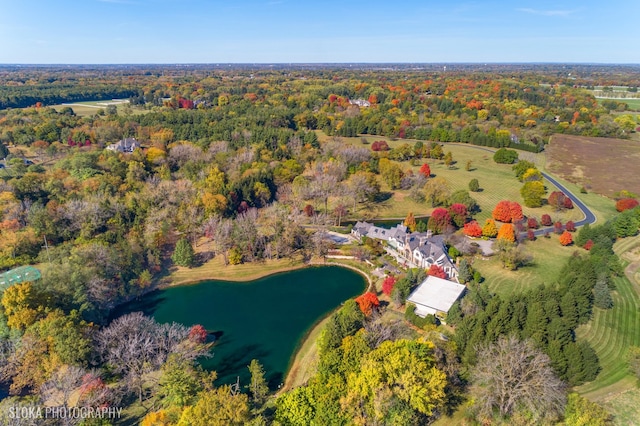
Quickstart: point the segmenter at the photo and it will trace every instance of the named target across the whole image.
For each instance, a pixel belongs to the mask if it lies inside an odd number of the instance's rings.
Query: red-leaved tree
[[[355,299],[358,305],[365,316],[369,316],[375,309],[377,309],[380,303],[378,298],[375,293],[367,292],[360,296]]]
[[[587,250],[588,252],[592,248],[594,244],[592,240],[590,239],[584,244],[583,248]]]
[[[473,237],[481,237],[482,235],[482,229],[478,223],[474,220],[469,222],[464,225],[463,233],[468,236]]]
[[[570,234],[568,231],[564,231],[560,236],[559,240],[560,242],[563,246],[567,246],[573,243],[571,232]]]
[[[428,178],[431,174],[430,166],[426,163],[424,163],[420,168],[418,172]]]
[[[537,229],[539,226],[538,222],[536,218],[530,217],[527,221],[527,225],[529,229]]]
[[[374,141],[371,146],[371,149],[374,151],[388,151],[389,149],[389,147],[386,141]]]
[[[621,212],[627,210],[632,209],[638,206],[639,202],[635,199],[631,198],[625,198],[618,200],[616,203],[616,208],[618,212]]]
[[[397,280],[394,276],[388,276],[384,279],[382,287],[382,292],[388,296],[390,296],[397,281]]]
[[[527,236],[528,240],[533,241],[536,239],[534,231],[531,229],[530,228],[527,232]]]
[[[459,228],[464,226],[468,214],[467,207],[463,204],[455,203],[450,206],[449,211],[450,216],[454,224]]]
[[[199,343],[203,343],[206,341],[207,337],[207,332],[205,328],[201,325],[199,324],[195,324],[197,325],[192,326],[190,330],[189,331],[188,337],[192,342]]]
[[[447,274],[442,267],[436,264],[432,264],[427,272],[428,274],[429,275],[440,278],[445,279],[447,278]]]
[[[314,215],[315,211],[312,205],[311,204],[307,204],[304,208],[303,210],[306,216],[311,217]]]
[[[515,223],[515,222],[523,220],[524,217],[521,205],[519,203],[515,202],[510,202],[509,206],[511,221]]]
[[[541,224],[544,226],[551,226],[553,222],[552,221],[551,217],[547,214],[543,214],[541,217]]]
[[[507,200],[503,200],[498,203],[492,212],[492,216],[495,220],[503,222],[511,222],[511,202]]]
[[[447,209],[443,208],[436,208],[434,210],[429,218],[427,225],[429,229],[436,233],[443,233],[448,230],[451,226],[451,218]]]
[[[557,234],[561,234],[563,230],[563,226],[561,222],[560,221],[556,221],[554,224],[554,232]]]
[[[565,229],[570,232],[574,232],[576,231],[576,227],[574,222],[572,221],[567,221],[567,222],[565,225]]]

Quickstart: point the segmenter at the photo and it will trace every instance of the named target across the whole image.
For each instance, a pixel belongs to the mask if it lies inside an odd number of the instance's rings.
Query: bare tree
[[[144,316],[140,311],[119,317],[108,326],[100,331],[97,336],[97,347],[103,361],[111,366],[115,372],[124,376],[130,389],[136,392],[141,403],[143,399],[145,379],[147,374],[160,368],[170,354],[178,354],[187,360],[193,360],[199,356],[206,355],[208,349],[207,345],[197,344],[188,338],[189,332],[188,328],[178,324],[158,324],[151,318]]]
[[[533,423],[539,423],[543,421],[556,420],[563,412],[566,401],[566,386],[556,375],[551,366],[549,357],[534,347],[531,341],[519,341],[515,336],[503,337],[495,343],[480,349],[478,356],[479,361],[473,371],[473,385],[472,392],[476,401],[476,407],[480,416],[488,420],[496,413],[502,417],[510,416],[522,409],[532,416]]]

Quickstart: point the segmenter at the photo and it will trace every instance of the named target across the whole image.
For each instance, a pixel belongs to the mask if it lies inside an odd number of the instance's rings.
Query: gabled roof
[[[455,283],[450,281],[432,276],[428,276],[410,295],[406,301],[413,303],[417,306],[425,306],[445,313],[449,311],[451,307],[463,294],[466,288],[464,285]]]

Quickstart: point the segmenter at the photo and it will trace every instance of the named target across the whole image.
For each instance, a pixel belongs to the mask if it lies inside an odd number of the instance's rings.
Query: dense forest
[[[607,413],[565,389],[594,379],[600,369],[592,347],[576,339],[575,328],[587,322],[622,269],[612,250],[615,239],[637,234],[640,219],[636,202],[608,224],[583,228],[575,239],[578,247],[589,246],[589,251],[571,258],[555,281],[524,294],[502,297],[487,291],[480,276],[466,269],[469,294],[450,311],[445,339],[432,318],[419,333],[405,321],[385,322],[377,299],[349,301],[331,318],[320,339],[318,369],[306,385],[272,397],[259,362],[252,363],[249,393],[214,385],[215,373],[203,371],[196,360],[210,350],[203,328],[159,323],[136,313],[108,322],[114,307],[153,289],[173,264],[190,267],[209,260],[196,255],[193,248],[204,241],[214,244],[213,256],[223,257],[225,265],[288,258],[324,257],[332,247],[325,234],[359,206],[384,200],[386,190],[404,189],[434,211],[429,221],[412,224],[418,229],[447,234],[468,227],[478,209],[469,191],[450,192],[425,169],[416,174],[402,169],[403,161],[419,166],[428,159],[451,160],[445,143],[457,142],[518,151],[541,152],[555,133],[626,138],[633,131],[624,115],[609,113],[625,104],[602,106],[582,86],[614,84],[640,85],[635,72],[613,80],[609,71],[596,66],[459,66],[443,71],[437,67],[204,67],[0,67],[0,240],[0,272],[20,265],[42,265],[43,279],[14,285],[2,292],[0,315],[0,379],[11,396],[2,403],[27,407],[65,394],[64,404],[145,406],[143,424],[427,424],[494,389],[483,355],[499,356],[522,351],[547,384],[530,394],[549,396],[536,406],[525,391],[512,405],[471,403],[469,421],[512,424],[553,423],[583,410],[605,425]],[[127,98],[125,107],[97,109],[93,115],[76,115],[71,107],[56,104]],[[410,271],[398,278],[393,298],[400,306],[425,271]],[[103,148],[124,138],[136,138],[143,147],[129,154]],[[365,135],[407,142],[391,149],[386,142],[350,144],[341,139]],[[373,259],[382,249],[372,240],[352,253],[356,258]],[[526,184],[537,171],[532,165],[519,171]]]

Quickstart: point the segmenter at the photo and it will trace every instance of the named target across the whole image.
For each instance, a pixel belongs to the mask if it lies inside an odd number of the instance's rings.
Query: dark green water
[[[152,316],[159,322],[177,322],[189,326],[201,323],[209,332],[215,332],[219,337],[212,351],[213,357],[202,361],[203,367],[218,371],[217,384],[233,383],[238,375],[243,385],[248,383],[249,375],[246,367],[254,357],[263,364],[270,385],[274,390],[284,380],[284,376],[296,349],[312,326],[319,320],[346,300],[362,293],[365,287],[365,279],[354,271],[333,266],[329,267],[312,267],[274,275],[247,283],[219,281],[206,281],[198,284],[174,287],[148,294],[139,300],[125,305],[117,311],[120,315],[129,312],[142,311]]]

